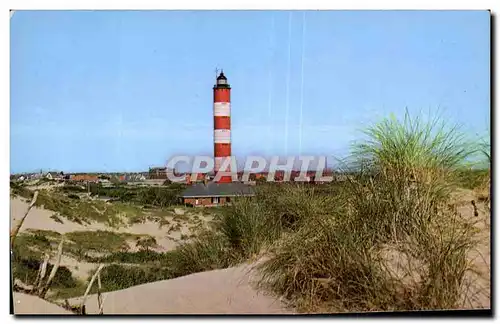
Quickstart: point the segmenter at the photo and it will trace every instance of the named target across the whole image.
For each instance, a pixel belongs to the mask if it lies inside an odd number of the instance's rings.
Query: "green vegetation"
[[[136,246],[140,248],[142,250],[149,251],[149,249],[158,247],[157,246],[157,243],[155,238],[150,236],[146,236],[142,237],[138,237],[136,240]]]
[[[163,208],[177,204],[178,201],[177,196],[183,190],[184,186],[173,182],[172,184],[162,187],[136,188],[119,185],[113,187],[104,187],[99,184],[92,184],[90,188],[91,195],[96,195],[110,197],[119,199],[122,202],[127,202],[140,205],[148,205]]]
[[[56,183],[57,181],[57,180],[45,178],[46,177],[41,177],[43,178],[38,179],[38,181],[36,181],[35,185],[42,185],[48,183]]]
[[[25,284],[30,285],[34,285],[42,261],[44,253],[50,253],[58,243],[54,241],[59,240],[60,235],[57,232],[37,230],[30,233],[22,233],[18,235],[12,250],[11,265],[13,278],[18,278]],[[71,270],[61,265],[57,270],[56,274],[51,283],[51,289],[73,289],[79,285],[78,281],[72,275]],[[51,272],[54,264],[48,263],[47,268],[47,274]]]
[[[138,247],[147,251],[157,246],[154,238],[148,235],[143,235],[124,233],[119,233],[107,231],[77,231],[75,232],[68,233],[64,236],[70,241],[66,244],[66,252],[79,260],[83,260],[89,262],[97,262],[101,259],[95,256],[107,256],[119,252],[127,252],[130,248],[130,244],[135,242]]]
[[[107,231],[78,231],[65,234],[69,241],[74,243],[74,247],[78,249],[87,252],[97,252],[104,253],[118,251],[123,248],[129,235]]]
[[[155,239],[147,235],[136,235],[124,233],[119,234],[107,231],[80,231],[65,234],[66,240],[63,250],[64,255],[74,257],[82,261],[97,263],[108,263],[101,276],[104,284],[105,291],[127,288],[132,285],[174,277],[174,272],[168,267],[172,259],[171,254],[154,252],[149,249],[156,245]],[[52,254],[60,241],[61,234],[53,231],[39,230],[31,230],[27,233],[22,233],[17,237],[13,251],[12,266],[14,278],[18,278],[25,284],[32,285],[35,281],[44,253]],[[68,298],[82,295],[86,287],[86,283],[79,281],[72,277],[70,270],[65,267],[59,267],[51,287],[51,299]],[[137,252],[124,252],[128,250],[127,241],[134,242],[143,249]],[[117,262],[132,264],[137,264],[137,266],[128,266],[113,264]],[[54,265],[49,263],[48,274]]]
[[[63,186],[59,187],[58,186],[56,190],[59,192],[68,194],[75,193],[85,193],[87,192],[87,188],[84,186],[77,185],[71,184],[66,184]]]
[[[111,227],[115,227],[142,222],[149,220],[168,225],[169,221],[164,218],[171,213],[160,210],[177,204],[177,195],[183,187],[177,184],[172,184],[168,187],[150,188],[132,188],[121,186],[110,188],[104,188],[94,183],[91,187],[92,194],[121,199],[117,202],[107,203],[101,200],[94,200],[82,199],[77,193],[87,192],[85,188],[75,185],[65,185],[53,190],[41,189],[35,205],[55,212],[52,218],[58,222],[63,223],[62,217],[82,225],[97,222],[104,223]],[[11,193],[15,196],[20,196],[30,200],[33,196],[33,192],[21,184],[11,181]],[[145,206],[154,208],[146,211]]]
[[[473,227],[447,206],[449,196],[461,183],[461,178],[466,172],[464,161],[472,151],[456,128],[449,128],[434,121],[424,123],[407,115],[403,121],[388,119],[368,130],[369,141],[355,146],[349,170],[357,170],[348,181],[317,187],[293,184],[260,186],[257,200],[239,199],[223,213],[215,230],[180,246],[173,254],[177,274],[184,274],[231,266],[260,253],[267,253],[267,258],[259,267],[262,273],[260,284],[285,297],[301,311],[325,312],[457,308],[463,285],[464,274],[468,268],[466,253],[473,245]],[[406,260],[395,265],[397,259]]]
[[[224,268],[237,264],[240,260],[233,254],[224,236],[214,232],[207,232],[194,239],[193,242],[182,244],[175,250],[171,252],[173,260],[173,270],[175,277],[182,276],[198,272]]]
[[[89,224],[92,222],[97,222],[104,223],[111,227],[117,227],[126,224],[128,218],[132,220],[142,216],[143,210],[138,206],[127,203],[119,203],[107,204],[103,201],[99,201],[83,200],[71,198],[71,193],[69,196],[56,192],[43,189],[39,191],[39,195],[35,205],[56,212],[52,218],[59,222],[64,222],[61,218],[65,218],[73,222],[80,224]],[[15,187],[14,192],[20,193],[27,198],[31,198],[33,192],[23,188]]]
[[[150,250],[141,250],[136,252],[132,252],[122,251],[110,253],[104,256],[94,257],[89,256],[87,259],[88,262],[97,263],[120,263],[135,264],[158,263],[167,264],[172,261],[169,253],[161,253]]]
[[[36,233],[20,233],[17,237],[13,249],[13,253],[15,257],[22,258],[42,258],[43,254],[51,250],[51,242],[44,234]]]
[[[489,180],[490,176],[490,172],[489,169],[464,169],[466,170],[461,170],[457,172],[458,181],[460,182],[460,187],[468,189],[474,189],[479,187],[484,184],[485,180]]]
[[[91,192],[98,195],[119,198],[120,202],[110,203],[72,199],[67,196],[73,191],[66,189],[50,194],[42,190],[37,203],[57,212],[64,217],[82,222],[97,221],[116,225],[125,219],[131,224],[151,220],[167,226],[165,235],[191,222],[201,231],[195,236],[181,235],[181,239],[190,239],[172,251],[162,253],[154,251],[157,241],[152,237],[101,231],[87,231],[68,233],[64,252],[88,262],[107,264],[100,275],[106,292],[149,282],[174,278],[198,272],[229,267],[265,256],[258,266],[261,276],[259,284],[285,299],[301,312],[338,312],[458,308],[464,289],[464,274],[470,269],[466,254],[475,245],[473,221],[460,217],[450,203],[450,195],[459,188],[488,188],[487,195],[489,201],[490,169],[473,169],[465,162],[477,149],[465,141],[464,137],[456,127],[450,127],[435,120],[424,122],[407,114],[402,121],[391,117],[366,130],[367,140],[355,146],[345,168],[350,177],[345,181],[322,185],[265,183],[258,186],[257,197],[234,199],[231,206],[209,210],[215,214],[211,230],[201,230],[202,220],[197,216],[175,215],[171,221],[165,218],[172,215],[178,185],[172,184],[164,188],[92,187]],[[43,252],[54,248],[61,237],[58,233],[47,231],[34,231],[20,235],[15,246],[15,275],[30,281]],[[62,270],[58,282],[57,296],[67,296],[80,291],[84,285],[75,281]],[[11,190],[18,195],[29,196],[30,192],[15,183]],[[489,148],[484,148],[484,158],[490,162]],[[140,251],[129,251],[129,243],[134,243]]]
[[[30,257],[25,257],[21,258],[17,258],[12,261],[12,274],[14,278],[19,278],[24,283],[30,285],[34,285],[41,264],[40,260]],[[57,271],[55,276],[51,283],[51,289],[56,289],[68,288],[73,289],[78,286],[78,282],[72,275],[71,271],[66,267],[60,266]],[[53,264],[49,263],[47,265],[47,273],[51,272],[53,268]]]
[[[156,266],[127,266],[115,264],[104,267],[101,273],[101,280],[103,284],[103,291],[111,291],[121,289],[125,289],[132,286],[139,285],[144,283],[157,281],[171,278],[171,276],[168,268]]]
[[[11,195],[15,196],[19,196],[25,198],[30,199],[33,197],[33,193],[27,188],[26,187],[23,183],[19,183],[11,181],[10,183]]]
[[[50,218],[59,223],[63,224],[64,222],[59,216],[57,213],[54,213],[54,214],[50,216]]]
[[[260,266],[263,276],[261,284],[286,297],[303,311],[354,311],[455,308],[459,300],[465,272],[467,268],[466,252],[472,247],[472,227],[445,206],[450,193],[454,191],[458,183],[458,172],[462,170],[463,162],[471,151],[463,143],[461,135],[456,128],[447,128],[434,122],[422,124],[418,119],[412,119],[407,115],[402,122],[394,119],[386,120],[367,131],[370,140],[355,147],[353,157],[362,173],[366,173],[369,177],[359,177],[345,184],[326,215],[311,214],[307,223],[300,227],[294,234],[276,242],[274,255]],[[394,269],[393,256],[407,261],[400,265],[403,270]]]

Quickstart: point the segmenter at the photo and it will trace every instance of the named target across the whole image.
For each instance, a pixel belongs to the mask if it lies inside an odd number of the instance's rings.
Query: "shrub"
[[[265,220],[270,217],[275,224],[271,227],[279,226],[281,230],[293,230],[298,228],[306,222],[308,222],[313,215],[327,213],[332,207],[332,199],[333,195],[331,187],[324,188],[303,184],[279,184],[281,185],[268,184],[259,187],[255,202],[266,216],[261,219]]]
[[[40,260],[32,258],[20,258],[13,261],[12,268],[14,278],[18,278],[24,283],[29,285],[33,285],[37,277],[39,269],[41,265]],[[52,289],[57,288],[72,288],[77,286],[77,281],[72,275],[71,271],[67,267],[63,266],[59,266],[55,276],[51,282],[50,286]],[[47,266],[47,274],[44,279],[44,283],[47,280],[48,276],[52,270],[54,265],[50,263]]]
[[[344,310],[351,311],[369,310],[373,308],[380,309],[388,309],[399,299],[391,293],[389,282],[385,280],[369,241],[363,240],[363,235],[358,235],[345,225],[337,225],[332,221],[327,219],[321,220],[316,219],[310,226],[304,226],[296,233],[280,241],[275,254],[272,258],[262,263],[259,267],[263,274],[259,285],[270,289],[293,303],[299,311],[319,312],[323,309],[340,311]],[[382,296],[384,300],[377,300]]]
[[[62,224],[64,223],[62,219],[60,218],[58,213],[55,213],[51,215],[50,218],[57,222]]]
[[[14,242],[13,251],[14,255],[21,257],[27,257],[42,258],[43,253],[51,251],[51,243],[49,239],[44,235],[40,233],[33,234],[23,233],[19,233]]]
[[[87,188],[83,187],[84,186],[66,184],[65,185],[57,188],[56,190],[61,192],[70,194],[71,193],[82,193],[87,192]]]
[[[351,169],[357,170],[358,174],[339,186],[334,200],[324,212],[312,212],[309,218],[275,243],[273,255],[259,266],[262,271],[261,284],[284,296],[302,311],[323,311],[330,312],[451,308],[456,307],[463,285],[464,274],[467,269],[466,254],[473,244],[471,227],[446,206],[449,193],[456,189],[463,161],[470,152],[456,128],[447,129],[442,125],[436,128],[436,121],[424,124],[406,115],[404,121],[386,120],[367,131],[370,139],[355,147]],[[294,199],[307,207],[295,207],[294,210],[315,210],[307,206],[307,199]],[[307,196],[306,192],[296,194]]]
[[[143,237],[138,237],[136,241],[136,244],[140,249],[145,251],[149,251],[149,249],[157,247],[157,242],[155,238],[151,236],[147,236]]]
[[[250,257],[251,255],[258,254],[263,246],[270,243],[280,236],[281,229],[281,225],[278,218],[271,215],[262,204],[255,203],[254,199],[241,197],[235,200],[233,204],[226,209],[221,218],[219,231],[233,253],[244,259]]]
[[[121,263],[135,263],[142,264],[150,262],[159,263],[168,265],[172,261],[171,252],[162,253],[149,250],[140,250],[142,251],[130,252],[120,251],[111,253],[105,256],[99,257],[91,257],[89,256],[85,259],[89,262],[96,263],[112,263],[116,262]]]
[[[128,236],[127,234],[120,234],[108,231],[77,231],[65,234],[69,241],[67,245],[69,253],[70,253],[81,259],[85,258],[88,252],[96,252],[100,253],[120,251],[125,243]]]
[[[128,266],[114,264],[106,266],[102,269],[100,274],[103,287],[103,291],[110,291],[122,289],[154,281],[170,279],[171,277],[169,268],[163,267],[156,267],[152,266],[148,267]]]
[[[266,187],[259,191],[257,199],[242,197],[234,200],[231,206],[220,208],[215,221],[214,231],[202,232],[199,236],[188,242],[181,245],[172,252],[174,271],[175,276],[191,274],[197,272],[229,267],[257,255],[281,236],[284,231],[291,231],[298,228],[316,214],[321,214],[330,208],[331,198],[324,194],[318,195],[313,187],[299,186],[295,185],[285,186],[277,187],[272,186]]]
[[[10,181],[10,185],[11,191],[14,196],[20,196],[24,198],[31,199],[33,196],[33,192],[32,192],[23,185],[16,182]]]
[[[162,208],[177,204],[177,197],[182,187],[174,186],[173,188],[167,187],[147,188],[143,188],[138,192],[137,199],[138,203],[145,205],[154,205]]]
[[[353,155],[356,164],[368,170],[371,174],[392,181],[399,191],[407,188],[413,183],[425,184],[431,190],[430,194],[435,198],[446,199],[449,193],[454,190],[457,183],[457,172],[465,166],[465,160],[474,152],[471,144],[466,142],[464,136],[459,130],[457,126],[450,126],[436,118],[425,123],[418,117],[412,118],[407,111],[402,122],[393,116],[364,131],[369,138],[366,142],[355,145]]]
[[[237,259],[232,253],[227,245],[227,241],[222,235],[212,232],[207,232],[202,234],[191,242],[185,243],[181,245],[171,252],[173,272],[175,277],[187,275],[193,273],[217,269],[226,268],[237,263]]]

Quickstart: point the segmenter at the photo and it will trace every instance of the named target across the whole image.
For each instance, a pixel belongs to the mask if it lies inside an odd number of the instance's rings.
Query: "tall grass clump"
[[[294,183],[287,183],[277,186],[272,184],[260,186],[260,190],[257,191],[257,196],[255,200],[261,210],[259,214],[266,214],[263,219],[271,219],[274,223],[273,227],[285,232],[293,231],[299,228],[310,220],[314,215],[328,214],[333,205],[332,192],[333,187],[329,186],[327,190],[306,184]]]
[[[236,263],[236,259],[229,248],[227,240],[224,236],[212,231],[203,233],[192,241],[184,243],[171,252],[172,264],[173,272],[175,277],[182,276],[194,273],[224,268],[226,268]]]
[[[480,160],[479,165],[479,170],[476,170],[476,181],[472,187],[472,188],[476,190],[479,195],[479,198],[489,203],[491,194],[491,146],[490,142],[486,140],[482,140],[479,145]]]
[[[324,198],[314,197],[311,190],[300,186],[293,186],[263,187],[257,193],[257,197],[252,198],[246,197],[236,197],[230,206],[224,208],[215,225],[214,229],[206,232],[180,246],[173,252],[175,261],[173,261],[176,275],[186,275],[191,273],[229,267],[258,256],[275,241],[279,239],[283,233],[290,230],[306,220],[307,216],[321,211],[321,207],[327,206],[318,202]]]
[[[275,221],[269,217],[265,210],[251,198],[239,197],[234,199],[232,205],[225,208],[216,223],[214,229],[205,231],[191,240],[179,246],[176,250],[172,251],[173,269],[175,276],[186,275],[197,272],[226,268],[237,264],[259,253],[263,246],[269,243],[279,235],[279,228]]]
[[[457,171],[463,168],[466,160],[473,151],[473,147],[466,140],[464,135],[456,125],[450,126],[436,118],[425,122],[420,117],[411,117],[407,111],[402,122],[393,115],[363,132],[369,137],[364,143],[356,144],[353,150],[354,161],[365,163],[364,168],[369,170],[374,175],[390,181],[399,189],[406,189],[413,183],[424,185],[430,190],[433,198],[445,199],[449,193],[454,190],[457,183]]]
[[[220,232],[226,241],[234,256],[241,259],[245,259],[253,255],[259,254],[264,246],[271,243],[280,236],[280,225],[279,220],[272,216],[264,207],[251,198],[241,197],[223,213],[220,225]]]
[[[356,170],[354,176],[338,186],[329,209],[316,213],[289,235],[276,242],[273,255],[259,266],[262,272],[261,284],[284,296],[302,312],[331,312],[455,308],[459,299],[467,266],[466,252],[472,247],[472,225],[465,222],[447,203],[450,193],[454,191],[458,183],[458,174],[471,151],[457,127],[448,127],[437,120],[423,122],[418,118],[411,118],[407,112],[403,121],[389,118],[366,130],[367,140],[354,147],[349,171]]]

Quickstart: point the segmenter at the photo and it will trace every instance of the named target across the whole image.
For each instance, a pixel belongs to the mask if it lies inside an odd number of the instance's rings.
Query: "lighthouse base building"
[[[222,70],[220,74],[216,79],[216,83],[213,88],[213,116],[214,130],[213,134],[214,142],[214,156],[215,162],[214,173],[216,174],[220,171],[229,172],[238,170],[231,170],[229,166],[226,170],[221,170],[224,160],[231,159],[231,103],[230,98],[231,88]],[[196,183],[186,189],[180,196],[181,202],[187,205],[198,206],[216,206],[228,204],[234,199],[239,196],[254,196],[253,189],[249,186],[239,182],[233,182],[231,176],[224,175],[216,182],[210,182]]]
[[[181,195],[181,203],[189,206],[198,207],[212,207],[225,205],[229,204],[238,197],[245,196],[253,196],[255,195],[252,187],[239,182],[227,183],[222,183],[209,182],[205,183],[197,183],[187,188]]]

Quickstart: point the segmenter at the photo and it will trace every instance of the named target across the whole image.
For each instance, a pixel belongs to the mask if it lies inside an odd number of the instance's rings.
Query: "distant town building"
[[[187,173],[189,174],[185,174],[185,183],[188,184],[200,182],[203,182],[209,180],[209,178],[208,174],[204,173],[198,173],[196,179],[193,179],[191,174]]]
[[[48,172],[45,174],[45,178],[51,180],[64,180],[64,173],[62,172]]]
[[[99,182],[99,178],[97,175],[81,174],[75,174],[70,176],[70,180],[78,182]]]
[[[168,169],[165,167],[153,167],[149,169],[149,173],[148,175],[149,179],[167,179],[167,173]]]

